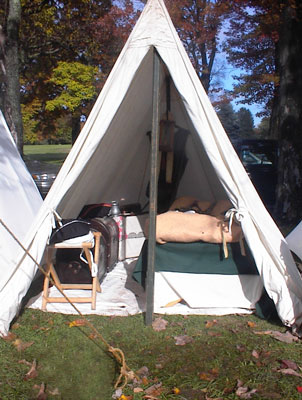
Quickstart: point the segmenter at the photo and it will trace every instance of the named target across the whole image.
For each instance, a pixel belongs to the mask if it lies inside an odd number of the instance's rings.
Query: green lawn
[[[36,160],[61,165],[66,157],[72,145],[25,145],[23,150],[25,156],[31,160]]]
[[[288,343],[274,339],[273,332],[285,333],[285,328],[277,324],[267,322],[255,316],[226,316],[222,317],[200,316],[153,316],[166,320],[165,329],[158,330],[144,324],[144,315],[125,317],[88,316],[88,320],[94,325],[109,344],[122,350],[129,368],[138,373],[141,380],[134,384],[130,381],[122,391],[118,391],[116,399],[127,400],[159,399],[198,400],[251,398],[256,399],[301,399],[302,374],[302,353],[301,342]],[[110,400],[115,392],[114,385],[119,375],[119,366],[108,352],[103,342],[97,338],[88,326],[83,325],[81,317],[47,313],[36,310],[25,309],[13,325],[10,337],[5,340],[0,340],[0,400],[36,399],[40,389],[47,395],[47,399],[82,400]],[[70,322],[78,320],[77,326],[70,327]]]

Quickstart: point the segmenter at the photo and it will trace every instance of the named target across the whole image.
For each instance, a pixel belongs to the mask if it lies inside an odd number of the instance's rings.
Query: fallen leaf
[[[81,326],[85,326],[86,324],[86,320],[82,319],[79,319],[75,320],[69,323],[69,327],[73,327],[76,326],[76,327]]]
[[[151,386],[145,390],[146,395],[157,396],[159,396],[161,394],[162,390],[162,383],[160,382]]]
[[[177,345],[182,346],[192,342],[193,340],[193,338],[187,335],[183,335],[179,336],[174,336],[175,341],[175,345]]]
[[[144,375],[141,379],[142,384],[146,386],[149,384],[149,381],[147,377],[145,376]]]
[[[15,333],[11,332],[9,332],[8,335],[2,337],[3,340],[4,338],[4,340],[9,342],[15,340],[16,340],[17,336]]]
[[[282,342],[288,343],[297,342],[299,341],[299,338],[293,335],[288,331],[286,333],[282,333],[278,331],[256,331],[253,333],[260,335],[269,335],[278,340]]]
[[[227,395],[233,393],[234,391],[234,387],[225,387],[223,390],[223,394]]]
[[[60,394],[59,390],[60,389],[56,388],[52,390],[48,390],[49,394],[55,396],[59,396]]]
[[[199,378],[202,380],[207,381],[212,381],[217,378],[218,374],[218,370],[217,369],[213,369],[208,372],[203,372],[199,374]]]
[[[168,323],[168,321],[164,320],[164,319],[160,317],[158,318],[157,318],[153,321],[152,326],[155,331],[158,331],[165,330]]]
[[[257,325],[256,324],[255,322],[248,321],[247,323],[248,327],[253,328]]]
[[[250,399],[257,391],[257,389],[255,389],[249,390],[249,389],[245,387],[241,387],[236,390],[236,394],[239,398],[244,399]]]
[[[257,389],[252,389],[251,391],[248,387],[244,386],[243,382],[240,380],[237,381],[237,386],[236,395],[239,397],[243,399],[250,399],[257,391]]]
[[[255,350],[252,351],[252,356],[257,359],[259,359],[259,352]]]
[[[288,331],[286,333],[282,333],[277,331],[272,331],[272,336],[276,339],[282,342],[287,343],[299,342],[299,338],[293,335]]]
[[[46,400],[47,398],[47,396],[45,392],[45,385],[43,382],[40,387],[39,393],[38,394],[36,398],[36,400]]]
[[[20,339],[16,339],[13,343],[13,344],[17,349],[18,351],[22,351],[31,346],[34,342],[22,342],[22,340]]]
[[[206,323],[205,327],[208,328],[213,327],[216,323],[217,325],[217,320],[212,320],[210,321],[206,321]]]
[[[149,375],[149,371],[148,367],[144,366],[142,367],[138,370],[136,371],[136,375],[138,375],[140,377],[144,376],[148,376]]]
[[[24,364],[30,366],[33,364],[24,359],[21,360],[19,360],[18,363],[20,364]]]
[[[122,389],[120,388],[118,388],[118,390],[117,388],[112,396],[113,399],[119,399],[121,397],[122,393]]]
[[[297,364],[293,361],[289,360],[282,360],[280,361],[281,365],[281,368],[290,368],[294,370],[297,370],[298,368]]]
[[[177,304],[181,302],[182,300],[182,298],[179,298],[179,299],[172,301],[161,307],[163,308],[167,308],[172,307]]]
[[[241,352],[244,352],[246,349],[247,348],[243,345],[239,345],[241,344],[237,345],[236,344],[236,349]]]
[[[127,396],[123,394],[118,400],[132,400],[133,398],[133,396]]]
[[[136,393],[140,393],[144,391],[145,390],[139,387],[137,387],[133,389],[133,392]]]
[[[302,374],[301,374],[290,368],[285,368],[287,369],[278,369],[277,371],[285,375],[291,375],[299,377],[302,377]]]
[[[31,368],[29,370],[26,374],[24,378],[25,381],[36,378],[38,374],[36,367],[36,361],[35,359],[31,365]]]

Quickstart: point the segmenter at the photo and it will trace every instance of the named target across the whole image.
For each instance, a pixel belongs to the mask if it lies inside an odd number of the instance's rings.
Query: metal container
[[[125,226],[126,220],[124,216],[122,215],[118,204],[116,201],[112,201],[112,206],[109,213],[109,216],[114,219],[118,227],[118,240],[119,244],[118,259],[120,261],[124,261],[126,257],[126,248],[125,233],[126,231]]]

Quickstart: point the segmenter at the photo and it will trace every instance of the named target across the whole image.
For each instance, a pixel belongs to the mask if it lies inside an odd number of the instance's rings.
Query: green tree
[[[242,137],[248,137],[253,135],[254,133],[254,120],[251,111],[243,107],[241,107],[236,113],[236,117],[238,128],[238,135]]]
[[[270,118],[268,117],[263,117],[260,122],[255,129],[255,135],[260,138],[268,138],[269,136]]]
[[[78,62],[69,63],[60,61],[57,66],[53,71],[49,81],[51,83],[55,86],[57,95],[53,99],[46,101],[45,110],[51,112],[59,110],[63,113],[70,113],[72,116],[72,139],[75,140],[79,131],[79,127],[82,110],[86,105],[87,102],[89,102],[96,97],[96,89],[94,84],[98,69],[95,67],[84,65]]]
[[[226,102],[221,104],[217,107],[217,114],[227,134],[231,137],[238,136],[238,124],[236,116],[236,114],[232,105],[230,102]]]

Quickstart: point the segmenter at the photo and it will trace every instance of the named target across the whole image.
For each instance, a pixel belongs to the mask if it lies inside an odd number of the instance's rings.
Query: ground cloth
[[[223,315],[233,313],[249,313],[254,311],[256,301],[261,295],[262,287],[259,276],[243,275],[197,274],[192,278],[192,273],[175,273],[167,271],[155,272],[155,292],[154,313],[167,314]],[[96,310],[91,310],[91,304],[75,304],[83,314],[114,315],[125,316],[145,312],[145,293],[143,287],[132,278],[137,274],[137,258],[117,263],[113,270],[106,275],[101,285],[103,291],[97,294],[97,301]],[[77,314],[69,303],[49,303],[46,311],[72,314]],[[188,302],[184,300],[172,307],[163,307],[168,303],[179,298],[179,289],[173,290],[173,281],[175,281],[176,288],[180,285],[181,297],[189,295]],[[26,306],[40,310],[42,306],[42,293],[31,299]],[[70,296],[85,296],[87,291],[64,291]],[[57,288],[51,287],[50,292],[51,296],[59,295]],[[231,261],[225,258],[221,263],[224,267]],[[218,251],[217,259],[221,259]],[[245,290],[241,289],[243,283]],[[197,292],[197,299],[194,297]],[[174,266],[179,265],[175,262]]]

